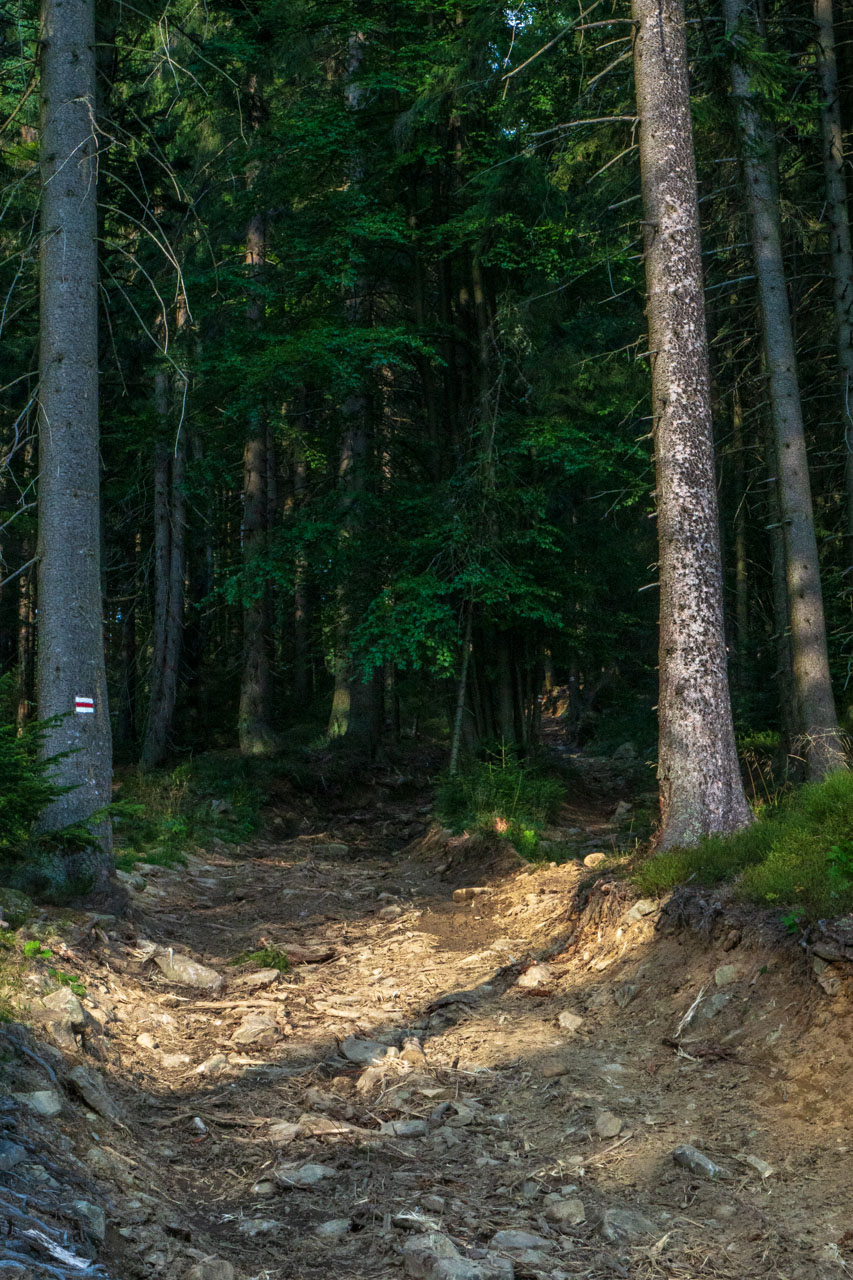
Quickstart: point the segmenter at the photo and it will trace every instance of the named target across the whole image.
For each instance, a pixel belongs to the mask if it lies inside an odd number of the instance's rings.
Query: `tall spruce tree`
[[[729,693],[723,613],[722,572],[713,452],[713,435],[698,206],[690,108],[688,65],[683,0],[633,0],[632,12],[637,25],[634,50],[643,203],[659,549],[660,611],[659,775],[662,820],[659,847],[696,844],[704,834],[734,832],[751,820],[737,758]]]
[[[111,825],[105,817],[91,824],[92,814],[110,802],[112,769],[110,725],[105,668],[100,560],[98,385],[98,297],[97,238],[98,136],[96,118],[94,0],[44,0],[41,13],[40,62],[41,125],[40,138],[41,193],[38,426],[39,448],[38,716],[56,719],[45,734],[45,752],[57,758],[52,769],[56,782],[68,789],[48,806],[39,820],[44,831],[89,824],[102,852],[92,849],[72,871],[87,870],[98,889],[105,889],[110,869]]]

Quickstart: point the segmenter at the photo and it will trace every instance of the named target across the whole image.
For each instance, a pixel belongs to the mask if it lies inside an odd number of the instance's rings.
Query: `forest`
[[[566,747],[607,753],[627,742],[657,774],[661,796],[655,848],[687,847],[749,826],[757,797],[752,759],[767,793],[846,768],[851,640],[853,277],[845,149],[853,105],[848,13],[844,6],[696,3],[493,6],[478,0],[117,7],[98,0],[44,0],[42,10],[5,11],[2,47],[2,513],[0,655],[8,770],[22,772],[37,836],[63,851],[61,873],[108,876],[114,767],[139,774],[216,750],[272,760],[292,743],[338,748],[369,765],[405,742],[442,742],[451,776],[497,749],[524,769],[538,752],[543,704],[558,703]]]
[[[836,1280],[853,1266],[849,1101],[853,1080],[853,242],[850,223],[853,3],[842,0],[132,0],[0,0],[0,1269],[2,1280],[604,1280]]]

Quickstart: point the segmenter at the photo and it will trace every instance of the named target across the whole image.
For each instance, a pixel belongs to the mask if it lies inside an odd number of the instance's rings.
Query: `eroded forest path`
[[[580,863],[535,868],[434,828],[424,835],[429,798],[390,777],[335,819],[332,806],[285,836],[274,814],[262,835],[237,851],[221,845],[176,871],[143,870],[134,893],[133,924],[82,928],[63,960],[86,981],[84,1054],[66,1049],[66,1061],[96,1065],[121,1112],[120,1123],[65,1099],[63,1113],[49,1122],[22,1114],[18,1133],[87,1177],[107,1204],[107,1235],[99,1256],[117,1280],[228,1280],[231,1265],[238,1280],[369,1280],[404,1274],[434,1280],[507,1280],[511,1277],[776,1277],[817,1280],[843,1275],[850,1258],[850,1014],[844,989],[830,996],[813,985],[800,958],[733,925],[706,936],[679,927],[655,902],[636,902],[623,885],[606,878],[588,895],[592,874]],[[286,951],[296,963],[285,974],[233,960],[258,948]],[[672,1155],[685,1144],[698,1148],[722,1170],[710,1179],[690,1154]],[[17,1090],[46,1088],[38,1064],[29,1061]],[[565,817],[592,830],[597,816],[590,806]],[[204,968],[184,970],[187,956]]]

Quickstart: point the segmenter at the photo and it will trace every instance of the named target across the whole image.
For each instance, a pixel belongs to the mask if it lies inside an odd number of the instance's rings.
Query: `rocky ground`
[[[263,834],[238,851],[218,845],[174,871],[143,867],[133,876],[131,918],[75,917],[32,970],[26,1021],[0,1027],[0,1275],[38,1279],[80,1275],[125,1280],[369,1280],[406,1275],[431,1280],[521,1280],[525,1277],[780,1277],[784,1280],[830,1280],[853,1266],[850,1145],[851,1019],[846,975],[748,920],[694,897],[670,904],[638,900],[611,872],[613,798],[568,806],[551,841],[575,845],[580,857],[562,866],[525,866],[506,850],[429,827],[430,795],[412,781],[389,772],[307,810],[272,813]],[[288,972],[233,960],[257,949],[289,954]]]

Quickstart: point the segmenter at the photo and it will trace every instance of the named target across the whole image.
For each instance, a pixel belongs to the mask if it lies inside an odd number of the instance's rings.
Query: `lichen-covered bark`
[[[826,184],[826,214],[833,282],[835,319],[845,470],[846,526],[848,559],[853,563],[853,253],[848,206],[848,196],[836,53],[832,0],[814,0],[814,14],[817,31],[816,53],[821,92],[821,116],[824,168]]]
[[[794,680],[800,717],[799,731],[800,745],[811,778],[820,778],[845,764],[830,676],[818,553],[791,315],[784,272],[775,139],[755,102],[748,70],[735,59],[730,72],[742,143],[743,166],[762,325],[765,360],[776,452],[778,497],[783,524]],[[755,23],[747,0],[724,0],[727,31],[735,34],[742,22]]]
[[[752,820],[738,766],[729,696],[722,598],[722,572],[713,455],[711,402],[683,0],[633,0],[635,72],[644,215],[644,235],[655,442],[660,585],[659,773],[662,813],[659,847],[695,844],[704,834],[732,832]]]
[[[63,718],[46,733],[46,754],[67,753],[53,767],[58,782],[71,788],[41,815],[41,829],[51,831],[72,823],[83,823],[111,799],[112,755],[104,655],[100,566],[98,392],[97,251],[94,6],[92,0],[43,0],[41,15],[41,100],[40,162],[42,182],[40,248],[38,716]],[[109,871],[110,823],[100,822],[96,833],[105,851],[102,859],[88,858],[86,868],[104,888]],[[75,714],[77,695],[94,699],[94,714]]]

